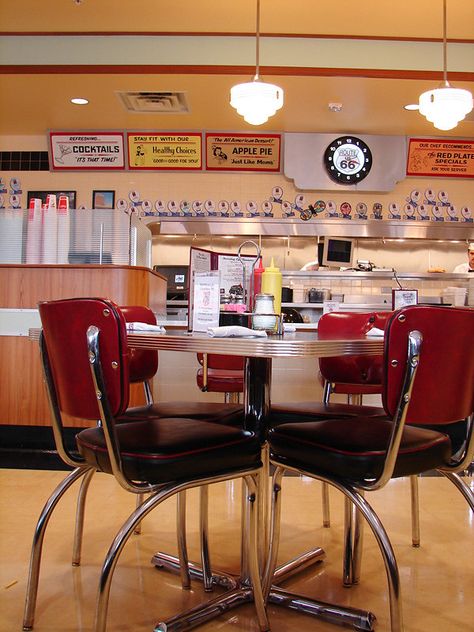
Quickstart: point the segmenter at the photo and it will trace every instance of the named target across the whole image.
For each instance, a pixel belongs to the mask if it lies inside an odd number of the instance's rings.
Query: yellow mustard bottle
[[[280,314],[281,312],[282,286],[282,275],[280,269],[274,265],[274,260],[272,257],[271,261],[271,265],[266,267],[261,277],[261,292],[271,294],[274,296],[274,303],[275,313]]]

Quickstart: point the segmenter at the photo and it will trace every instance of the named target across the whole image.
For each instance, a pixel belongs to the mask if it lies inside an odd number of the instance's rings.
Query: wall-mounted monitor
[[[338,238],[326,237],[324,241],[322,260],[322,264],[325,266],[334,267],[352,267],[354,248],[354,242],[352,239],[344,238]]]
[[[187,299],[187,295],[189,286],[189,265],[157,265],[153,267],[155,271],[163,275],[167,280],[167,296],[168,300],[177,299]]]

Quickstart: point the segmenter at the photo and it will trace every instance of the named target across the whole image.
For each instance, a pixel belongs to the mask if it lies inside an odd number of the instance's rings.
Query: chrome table
[[[263,446],[262,453],[268,469],[268,459],[265,446],[266,421],[270,408],[272,358],[317,358],[344,355],[379,355],[383,353],[383,338],[333,339],[319,339],[314,332],[298,332],[259,338],[225,338],[211,337],[204,333],[179,332],[175,333],[129,332],[128,337],[129,346],[135,348],[195,353],[206,353],[245,356],[245,386],[244,393],[245,427],[260,434]],[[226,593],[157,625],[154,632],[175,632],[191,629],[251,599],[246,562],[243,558],[241,576],[235,580],[224,575],[216,575],[216,584],[230,588]],[[352,627],[357,630],[371,631],[376,617],[370,612],[313,600],[284,590],[275,585],[270,592],[269,602],[316,616],[329,622]],[[283,581],[316,561],[322,561],[324,553],[319,547],[289,562],[278,569],[274,577],[275,584]],[[152,562],[179,571],[179,561],[165,554],[157,554]],[[265,548],[268,529],[267,511],[262,507],[262,518],[265,525],[262,541]],[[199,568],[191,563],[191,576],[201,578]],[[245,537],[245,528],[241,536]]]

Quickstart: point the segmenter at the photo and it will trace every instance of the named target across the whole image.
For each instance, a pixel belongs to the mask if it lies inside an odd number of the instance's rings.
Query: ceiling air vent
[[[138,113],[150,113],[173,114],[188,113],[189,109],[186,98],[186,92],[166,92],[162,91],[158,92],[144,91],[138,92],[119,92],[117,93],[125,107],[127,111]]]

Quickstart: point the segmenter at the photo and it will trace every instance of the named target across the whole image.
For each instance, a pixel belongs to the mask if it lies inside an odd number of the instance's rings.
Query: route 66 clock
[[[372,155],[370,149],[366,143],[357,137],[349,136],[343,136],[332,141],[325,151],[323,159],[325,168],[330,178],[336,182],[349,185],[357,183],[363,180],[369,173],[372,166]]]

